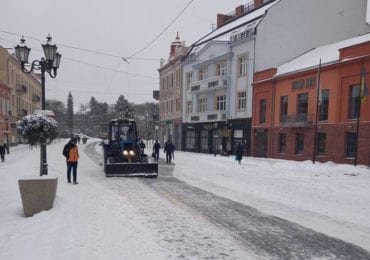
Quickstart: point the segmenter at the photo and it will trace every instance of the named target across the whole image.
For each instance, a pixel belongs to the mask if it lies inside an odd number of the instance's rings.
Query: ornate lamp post
[[[52,38],[49,33],[46,44],[42,44],[44,55],[40,60],[35,60],[33,61],[29,70],[26,69],[25,65],[28,64],[28,60],[29,54],[31,49],[25,45],[25,40],[22,35],[21,43],[15,47],[16,56],[18,60],[21,64],[22,72],[29,74],[36,70],[40,70],[41,72],[42,101],[42,110],[45,110],[45,72],[47,72],[51,78],[55,78],[59,67],[61,58],[61,54],[57,53],[57,46],[51,43]],[[46,153],[46,143],[41,143],[40,156],[40,176],[48,174],[48,167]]]

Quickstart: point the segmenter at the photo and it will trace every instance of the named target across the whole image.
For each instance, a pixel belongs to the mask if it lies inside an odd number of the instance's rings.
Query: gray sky
[[[39,0],[5,0],[2,4],[2,9],[0,17],[0,44],[4,47],[13,47],[19,42],[20,34],[25,35],[27,46],[31,48],[30,62],[43,56],[41,45],[45,41],[47,34],[51,33],[53,40],[58,46],[58,51],[63,55],[57,78],[53,79],[47,76],[46,81],[46,99],[55,98],[65,103],[70,90],[74,98],[75,107],[88,103],[92,95],[100,102],[115,103],[119,95],[123,94],[130,102],[138,103],[153,102],[152,91],[159,88],[158,71],[160,58],[168,59],[170,43],[176,38],[176,32],[180,32],[180,39],[189,45],[211,31],[211,24],[216,24],[216,13],[230,13],[237,5],[246,4],[250,0],[194,0],[179,18],[162,34],[160,38],[143,51],[129,60],[129,64],[118,57],[129,57],[143,48],[156,38],[180,13],[191,0],[135,0],[65,0],[61,1]],[[70,48],[66,46],[75,47],[113,55],[117,57],[101,55]]]

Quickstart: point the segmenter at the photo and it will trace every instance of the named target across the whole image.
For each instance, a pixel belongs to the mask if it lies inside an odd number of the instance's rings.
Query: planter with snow
[[[38,177],[25,177],[18,180],[19,187],[24,211],[24,215],[27,217],[33,216],[33,215],[42,211],[51,209],[53,206],[53,204],[56,194],[58,178],[50,176],[42,176]]]

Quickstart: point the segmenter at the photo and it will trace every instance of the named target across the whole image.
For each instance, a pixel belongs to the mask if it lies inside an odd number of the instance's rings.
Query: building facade
[[[10,142],[10,127],[11,129],[9,115],[8,113],[10,105],[10,98],[11,88],[5,82],[1,81],[0,82],[0,142],[2,142],[6,143],[9,148]]]
[[[184,76],[183,83],[184,90],[183,99],[183,146],[185,151],[219,154],[232,154],[237,143],[242,141],[246,155],[250,155],[250,140],[252,105],[252,87],[254,67],[254,57],[256,26],[263,18],[266,11],[274,5],[276,1],[253,1],[248,4],[236,7],[234,12],[227,15],[219,14],[217,18],[217,29],[191,46],[189,53],[183,63]]]
[[[370,31],[369,21],[370,19],[367,15],[367,8],[370,3],[370,0],[358,0],[354,1],[342,0],[281,0],[269,10],[267,14],[258,26],[258,32],[256,36],[256,71],[259,71],[279,66],[300,55],[314,48],[349,38],[364,34]]]
[[[21,137],[18,133],[15,125],[17,121],[27,114],[30,114],[37,110],[41,109],[41,99],[42,91],[40,79],[34,74],[27,74],[23,73],[20,65],[16,58],[8,52],[8,50],[0,46],[0,80],[10,87],[9,104],[6,109],[8,109],[7,113],[10,126],[9,141],[12,145],[21,141]]]
[[[255,76],[254,89],[252,135],[252,155],[258,157],[266,157],[301,161],[308,160],[323,162],[332,161],[337,163],[358,164],[370,165],[370,96],[360,101],[362,75],[366,82],[370,82],[370,33],[333,44],[320,47],[276,68],[256,72]]]
[[[160,86],[159,109],[160,120],[159,131],[159,142],[163,144],[170,139],[178,150],[182,150],[182,142],[181,144],[182,136],[182,115],[181,111],[182,105],[182,81],[183,75],[181,63],[182,58],[186,55],[188,49],[181,40],[178,33],[176,39],[171,43],[169,59],[166,63],[163,62],[158,70],[160,77]]]

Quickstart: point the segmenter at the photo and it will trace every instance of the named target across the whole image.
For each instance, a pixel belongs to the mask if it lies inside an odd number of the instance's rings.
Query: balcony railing
[[[190,86],[191,92],[204,92],[213,91],[214,89],[225,88],[227,87],[227,82],[228,84],[227,77],[228,76],[225,76],[221,75],[223,76],[218,76],[205,79],[200,81],[192,82]]]
[[[24,85],[16,85],[16,90],[18,93],[25,94],[27,93],[27,87]]]
[[[281,119],[281,126],[284,127],[310,127],[312,126],[313,118],[313,114],[301,113],[302,114],[288,115],[283,115]]]
[[[189,121],[187,122],[210,122],[226,120],[226,111],[208,111],[206,112],[201,112],[189,114],[187,117]]]
[[[39,102],[40,102],[41,98],[39,97],[41,96],[35,95],[32,96],[32,101],[36,103]]]
[[[25,109],[20,109],[22,110],[18,110],[17,115],[20,117],[26,116],[28,113],[29,112]]]

